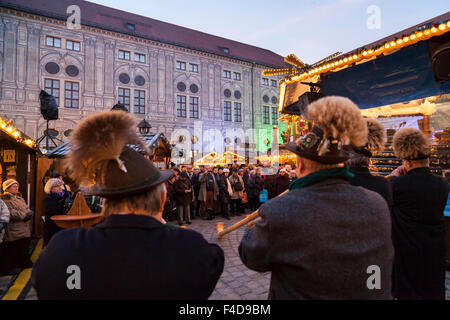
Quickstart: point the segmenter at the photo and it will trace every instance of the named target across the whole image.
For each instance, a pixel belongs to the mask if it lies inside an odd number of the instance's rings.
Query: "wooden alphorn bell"
[[[233,231],[250,222],[258,217],[259,210],[257,210],[252,213],[243,219],[229,227],[217,233],[218,239],[221,239],[224,235]],[[289,192],[289,190],[287,190],[276,196],[279,197]]]

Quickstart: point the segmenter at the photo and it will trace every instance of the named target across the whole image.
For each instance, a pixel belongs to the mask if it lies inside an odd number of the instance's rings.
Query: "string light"
[[[0,129],[4,132],[12,137],[17,141],[21,143],[23,143],[32,148],[35,146],[35,142],[31,139],[25,137],[20,131],[16,129],[12,123],[12,121],[8,121],[4,120],[0,117]]]
[[[428,38],[448,32],[450,28],[450,20],[434,25],[428,28],[419,28],[415,31],[407,35],[403,35],[397,39],[390,40],[382,44],[369,49],[365,49],[359,52],[333,61],[333,60],[316,63],[313,68],[299,75],[292,75],[285,78],[287,84],[289,83],[304,79],[309,76],[315,75],[348,65],[352,64],[356,61],[369,58],[373,55],[378,55],[384,53],[388,53],[406,46],[414,44],[419,41],[427,40]],[[292,60],[302,62],[294,55],[288,56]]]

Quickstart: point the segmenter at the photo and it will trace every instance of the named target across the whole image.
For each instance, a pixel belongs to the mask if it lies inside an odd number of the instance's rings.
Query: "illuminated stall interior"
[[[285,121],[287,128],[286,132],[282,132],[283,143],[294,141],[311,127],[304,119],[306,105],[323,96],[338,95],[348,97],[360,107],[364,116],[378,118],[387,129],[388,141],[385,151],[377,154],[372,161],[371,170],[379,174],[388,174],[402,162],[395,158],[390,144],[393,134],[402,127],[412,127],[420,129],[427,134],[432,144],[431,168],[434,173],[442,174],[450,170],[450,31],[450,12],[447,13],[345,54],[338,52],[312,65],[306,64],[294,55],[290,55],[284,60],[294,67],[289,69],[272,69],[264,70],[263,74],[268,75],[288,73],[280,82],[279,110],[282,114],[278,121]],[[279,147],[281,163],[283,145]]]

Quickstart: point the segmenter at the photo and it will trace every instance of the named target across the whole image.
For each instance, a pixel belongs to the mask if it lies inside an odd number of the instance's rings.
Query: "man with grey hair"
[[[293,143],[287,144],[287,149],[296,154],[298,179],[291,183],[287,194],[273,199],[262,205],[259,210],[260,219],[244,236],[239,247],[240,258],[247,267],[260,272],[271,271],[270,299],[391,299],[391,274],[393,255],[391,236],[390,212],[385,200],[378,194],[369,190],[351,185],[348,180],[353,176],[343,164],[348,158],[342,151],[343,141],[349,139],[354,145],[362,146],[367,138],[367,129],[358,107],[347,98],[339,97],[324,97],[308,105],[307,117],[316,124],[310,132]]]

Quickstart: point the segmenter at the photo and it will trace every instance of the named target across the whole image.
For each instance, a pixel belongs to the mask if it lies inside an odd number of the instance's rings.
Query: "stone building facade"
[[[139,120],[145,118],[152,126],[152,132],[162,132],[174,143],[190,143],[192,138],[198,144],[189,146],[196,158],[211,150],[221,152],[226,148],[246,148],[247,156],[254,156],[258,149],[262,152],[270,140],[273,126],[277,124],[278,77],[262,77],[262,70],[266,68],[284,66],[282,56],[278,66],[261,64],[234,58],[147,39],[124,33],[83,25],[77,30],[67,28],[65,21],[0,5],[0,115],[13,121],[16,127],[33,138],[39,138],[46,128],[46,122],[40,114],[39,93],[42,88],[56,97],[59,107],[59,120],[50,121],[50,128],[58,129],[60,141],[66,140],[70,130],[84,117],[92,113],[109,109],[119,101],[126,104],[129,109]],[[227,129],[247,130],[251,128],[256,129],[255,141],[240,137],[225,138]],[[223,137],[219,144],[217,130]],[[203,139],[199,145],[198,139]]]

